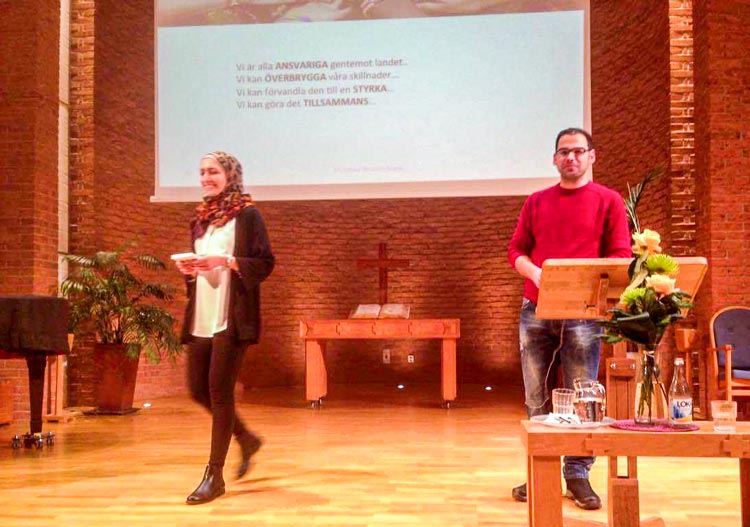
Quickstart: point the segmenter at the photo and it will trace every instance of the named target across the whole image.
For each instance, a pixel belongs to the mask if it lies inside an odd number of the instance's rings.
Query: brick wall
[[[59,2],[52,0],[31,0],[23,2],[4,2],[0,24],[0,135],[0,264],[0,294],[47,294],[57,281],[57,194],[59,26]],[[28,418],[28,388],[26,367],[22,360],[0,360],[0,379],[10,380],[13,385],[15,419]]]
[[[462,319],[458,366],[460,382],[518,382],[517,316],[522,282],[505,261],[505,249],[524,198],[520,197],[383,200],[260,203],[279,263],[263,290],[264,334],[261,343],[250,351],[241,380],[250,385],[302,384],[304,356],[297,325],[300,318],[343,317],[356,303],[377,301],[377,272],[356,269],[356,258],[376,255],[378,242],[387,242],[390,256],[410,259],[412,266],[389,275],[389,299],[411,305],[413,317],[457,317]],[[75,173],[72,250],[113,247],[129,236],[138,235],[142,248],[162,256],[188,248],[186,227],[192,204],[152,204],[154,153],[152,3],[143,0],[130,3],[100,0],[86,33],[94,38],[80,40],[83,61],[90,59],[86,46],[95,50],[93,61],[81,67],[93,70],[93,89],[80,77],[82,113],[80,142],[77,152],[81,166]],[[644,9],[641,2],[595,2],[592,8],[592,88],[593,128],[600,154],[596,178],[622,191],[655,165],[669,166],[669,34],[667,5],[664,1]],[[439,372],[438,342],[388,342],[344,341],[329,345],[331,382],[436,380]],[[180,369],[166,364],[142,368],[137,397],[181,389]],[[649,225],[664,226],[669,204],[668,176],[652,188],[654,206],[643,212]],[[378,357],[386,345],[394,351],[391,366],[382,366]],[[416,364],[406,364],[407,349],[416,352]],[[88,397],[85,378],[80,380],[81,401]],[[179,312],[185,300],[181,297],[174,307]]]
[[[727,305],[750,305],[750,279],[747,270],[750,253],[750,174],[747,168],[747,160],[750,149],[750,135],[747,124],[750,120],[750,58],[747,52],[750,47],[750,34],[747,30],[750,19],[750,4],[740,0],[694,0],[695,94],[696,194],[701,197],[697,217],[698,228],[697,253],[709,258],[709,271],[700,294],[697,309],[705,344],[707,323],[713,312]]]
[[[688,2],[591,1],[592,119],[598,154],[596,179],[622,191],[653,167],[663,166],[666,174],[648,190],[641,212],[643,224],[661,231],[673,253],[709,255],[715,270],[699,297],[706,313],[724,301],[747,302],[747,283],[739,263],[747,259],[747,204],[735,198],[748,184],[739,167],[748,141],[740,126],[749,112],[739,91],[750,70],[740,50],[747,48],[747,9],[742,2],[696,2],[696,160],[694,177],[691,164],[689,52]],[[523,197],[260,203],[278,259],[277,270],[264,286],[264,338],[250,353],[241,380],[250,385],[301,384],[304,374],[302,345],[296,333],[299,318],[344,316],[356,303],[376,300],[377,272],[356,269],[356,258],[375,255],[379,241],[388,242],[390,256],[410,259],[413,267],[390,274],[390,299],[412,305],[413,315],[462,318],[458,368],[460,382],[518,381],[517,316],[522,282],[505,263],[505,249]],[[133,235],[140,240],[139,250],[165,257],[188,246],[187,224],[192,204],[152,204],[154,153],[153,4],[144,0],[130,2],[73,0],[71,96],[71,251],[82,253],[115,247]],[[15,274],[23,272],[8,247],[27,251],[32,261],[48,258],[43,202],[49,198],[43,194],[31,206],[18,199],[9,166],[34,175],[31,190],[45,184],[45,163],[55,169],[52,143],[41,140],[52,116],[52,102],[33,118],[32,130],[16,130],[3,103],[0,121],[20,142],[9,147],[3,142],[1,192],[13,192],[14,205],[30,207],[37,234],[0,239],[0,263]],[[408,343],[418,358],[415,365],[405,364],[405,342],[349,342],[330,345],[332,382],[435,380],[438,372],[437,342]],[[140,399],[183,391],[182,365],[166,362],[155,366],[142,363],[136,397]],[[71,404],[89,404],[93,389],[91,344],[83,342],[71,358]],[[18,57],[11,88],[23,91],[35,73],[24,73],[32,37],[7,46],[3,37],[3,58]],[[52,15],[52,2],[19,3],[0,25],[3,32],[27,28],[13,19],[34,19],[26,9]],[[49,282],[47,263],[37,264],[26,282],[37,288]],[[385,345],[393,350],[393,365],[381,366],[378,356]],[[1,236],[7,236],[15,217],[0,215]],[[3,272],[3,291],[24,292],[7,279]],[[43,83],[31,92],[57,93]],[[185,306],[181,295],[173,305],[176,315]],[[694,196],[704,197],[694,219]],[[180,278],[173,271],[168,278],[179,288]],[[57,60],[47,65],[53,75]]]
[[[670,31],[670,58],[671,124],[670,128],[671,140],[671,164],[670,168],[671,186],[671,238],[670,253],[676,256],[693,256],[697,254],[695,245],[696,235],[695,151],[695,140],[693,55],[692,0],[670,0],[669,5]]]
[[[243,378],[257,382],[282,374],[284,382],[301,382],[304,371],[302,345],[297,335],[297,320],[305,318],[342,318],[358,303],[378,302],[377,270],[356,269],[356,258],[377,256],[377,243],[387,242],[390,257],[410,259],[411,267],[389,273],[389,301],[410,304],[413,318],[454,317],[462,320],[458,367],[460,379],[465,382],[492,382],[517,376],[517,310],[520,303],[521,281],[506,263],[505,249],[524,198],[501,198],[376,200],[267,203],[261,209],[267,219],[279,265],[265,288],[266,337],[253,355],[255,359]],[[439,370],[438,342],[383,342],[345,341],[329,344],[331,379],[350,381],[436,380]],[[380,349],[386,347],[393,349],[393,364],[385,367],[379,364]],[[416,366],[405,363],[407,350],[416,350]]]
[[[100,231],[97,210],[94,206],[94,175],[95,167],[94,136],[95,126],[94,122],[95,20],[95,0],[71,0],[70,72],[69,189],[69,251],[74,254],[91,254],[100,248],[97,241],[100,236]],[[94,376],[95,369],[92,342],[77,338],[68,358],[67,380],[68,384],[68,402],[70,406],[93,405],[96,384]]]
[[[153,2],[131,2],[75,0],[72,6],[71,150],[71,201],[70,251],[77,254],[89,254],[98,250],[112,250],[132,238],[137,240],[136,252],[148,253],[167,258],[176,238],[188,243],[184,227],[191,207],[184,205],[154,205],[148,201],[153,192],[154,143]],[[96,381],[93,343],[88,339],[76,343],[70,358],[69,399],[71,405],[94,405]],[[182,364],[166,361],[156,366],[141,360],[136,391],[137,400],[183,391]],[[173,270],[167,277],[182,291],[182,284]],[[178,301],[173,307],[176,316],[182,308]]]
[[[2,274],[0,293],[47,293],[56,280],[57,220],[57,155],[58,81],[59,1],[34,1],[9,3],[0,20],[0,51],[3,57],[0,67],[3,82],[0,88],[0,129],[3,138],[0,145],[0,251]]]
[[[597,179],[625,194],[627,184],[637,184],[651,169],[662,168],[664,175],[649,185],[638,210],[641,226],[659,231],[668,248],[672,236],[667,222],[670,205],[670,101],[670,80],[669,19],[667,1],[645,2],[637,0],[614,2],[591,0],[591,51],[592,129],[597,146],[597,162],[595,172]]]

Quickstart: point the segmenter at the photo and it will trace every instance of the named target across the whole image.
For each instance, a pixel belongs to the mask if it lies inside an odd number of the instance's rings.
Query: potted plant
[[[636,210],[645,187],[650,181],[660,176],[663,171],[659,167],[649,172],[640,183],[633,187],[628,186],[628,196],[624,201],[632,233],[634,257],[628,269],[629,284],[621,295],[618,306],[609,310],[611,317],[603,321],[604,333],[601,337],[609,344],[625,341],[635,344],[639,351],[639,365],[637,369],[634,412],[636,424],[652,424],[655,420],[660,397],[662,401],[661,406],[666,407],[667,395],[666,390],[660,379],[660,367],[656,358],[656,349],[669,326],[682,319],[686,310],[692,306],[690,295],[675,288],[676,278],[679,272],[679,264],[672,256],[662,253],[661,238],[658,233],[649,229],[642,229]]]
[[[147,270],[161,270],[167,267],[156,257],[147,254],[125,255],[130,242],[113,251],[101,251],[91,256],[66,254],[62,257],[74,266],[73,272],[60,285],[61,294],[70,301],[71,326],[76,335],[93,334],[96,340],[95,349],[98,378],[98,411],[104,413],[126,413],[131,410],[139,359],[142,353],[150,362],[157,363],[164,355],[173,359],[182,349],[174,329],[175,319],[162,303],[172,298],[173,287],[168,284],[143,280],[130,269],[132,264]]]

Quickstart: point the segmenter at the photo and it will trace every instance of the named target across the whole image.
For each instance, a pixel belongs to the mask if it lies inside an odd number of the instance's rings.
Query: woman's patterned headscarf
[[[227,152],[215,151],[203,156],[212,158],[222,166],[226,174],[226,186],[217,196],[205,196],[202,203],[196,209],[196,215],[191,224],[194,239],[200,238],[207,231],[209,224],[219,228],[224,225],[239,214],[243,208],[254,206],[250,194],[243,194],[242,167],[238,160]]]

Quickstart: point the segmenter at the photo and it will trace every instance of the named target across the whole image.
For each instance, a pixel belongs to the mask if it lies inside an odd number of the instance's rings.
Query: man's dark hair
[[[589,132],[580,128],[573,128],[567,128],[559,132],[557,135],[555,143],[555,150],[557,150],[560,138],[565,135],[575,135],[579,134],[584,135],[587,141],[587,145],[588,149],[594,149],[593,138]]]

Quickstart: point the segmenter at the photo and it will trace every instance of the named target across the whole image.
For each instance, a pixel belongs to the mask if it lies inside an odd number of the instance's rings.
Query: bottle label
[[[692,422],[693,418],[692,408],[693,404],[692,398],[674,398],[670,400],[670,422],[683,423]]]

